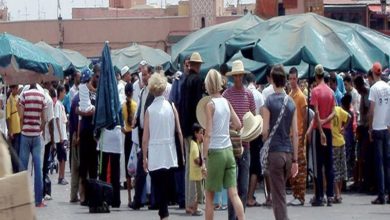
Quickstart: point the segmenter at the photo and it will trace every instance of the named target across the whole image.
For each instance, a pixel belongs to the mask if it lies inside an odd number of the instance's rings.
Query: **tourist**
[[[312,202],[312,206],[323,206],[324,202],[323,200],[324,194],[323,167],[325,167],[326,185],[327,205],[331,207],[334,194],[334,179],[332,141],[331,124],[331,120],[334,116],[335,112],[334,108],[335,106],[335,100],[333,92],[325,83],[324,80],[325,72],[322,65],[318,64],[315,68],[315,78],[317,85],[312,91],[312,96],[310,104],[313,106],[315,113],[313,128],[316,129],[315,147],[316,155],[316,167],[315,167],[317,176],[315,184],[315,198]]]
[[[297,119],[298,135],[298,156],[297,160],[298,166],[298,174],[295,178],[291,178],[291,185],[294,199],[289,202],[288,205],[296,206],[300,206],[304,205],[305,201],[306,186],[307,170],[307,164],[306,153],[305,138],[307,123],[307,104],[305,96],[298,85],[298,70],[294,67],[292,67],[289,72],[289,82],[292,90],[289,95],[293,100],[295,104],[296,108]]]
[[[227,99],[237,114],[242,124],[245,113],[250,112],[255,115],[256,111],[256,106],[252,92],[244,87],[243,83],[243,79],[244,75],[248,73],[244,68],[244,64],[241,60],[237,60],[233,62],[232,71],[226,74],[228,76],[232,76],[234,81],[234,85],[223,93],[222,96]],[[240,158],[236,158],[237,168],[237,185],[239,196],[243,205],[245,209],[247,203],[247,199],[249,183],[250,152],[249,146],[249,142],[242,142],[244,149]],[[233,209],[233,205],[229,199],[228,205],[229,219],[232,220],[236,218],[235,210]]]
[[[19,97],[18,92],[18,85],[11,85],[10,88],[11,92],[7,101],[6,108],[6,116],[8,128],[8,136],[14,149],[17,154],[19,154],[19,150],[21,131],[20,122],[20,118],[18,110]]]
[[[203,140],[204,131],[199,124],[195,123],[193,126],[193,138],[191,142],[189,154],[189,173],[190,187],[189,191],[191,205],[190,206],[192,210],[192,216],[200,216],[204,213],[198,208],[198,204],[203,202],[203,189],[202,182],[203,178],[201,169],[203,160],[201,156]]]
[[[185,153],[186,157],[185,160],[188,161],[189,151],[192,134],[192,125],[197,122],[196,115],[196,107],[199,101],[202,97],[204,92],[203,86],[203,82],[200,76],[201,66],[203,62],[202,58],[198,52],[194,52],[191,56],[189,62],[189,71],[187,76],[186,76],[180,91],[180,99],[178,105],[178,110],[182,130],[184,139]],[[186,163],[185,182],[185,200],[186,212],[191,212],[190,206],[191,202],[189,200],[189,163]]]
[[[138,128],[138,136],[137,140],[141,140],[143,136],[144,126],[145,113],[148,107],[153,103],[154,97],[149,91],[148,82],[153,73],[153,69],[151,65],[147,65],[142,67],[141,71],[142,73],[142,80],[144,86],[140,93],[139,101],[137,105],[138,107],[137,111],[135,115],[136,116],[134,120],[136,122],[134,126]],[[129,206],[134,210],[139,210],[143,206],[142,201],[142,197],[146,181],[147,174],[143,168],[143,164],[142,160],[143,156],[143,152],[141,150],[137,155],[138,157],[136,175],[135,181],[134,198],[132,204]],[[142,150],[142,142],[140,141],[140,147]]]
[[[370,140],[374,142],[375,156],[375,168],[377,183],[378,195],[376,199],[372,201],[372,204],[385,204],[385,195],[386,191],[390,194],[390,171],[389,167],[390,161],[390,134],[387,129],[388,122],[385,120],[390,111],[390,87],[388,84],[381,80],[382,71],[382,67],[380,63],[377,62],[372,65],[372,75],[373,83],[369,93],[370,106],[369,113],[369,134]],[[390,196],[387,201],[390,202]]]
[[[79,140],[80,148],[80,166],[79,170],[81,183],[82,187],[81,191],[85,192],[87,188],[87,177],[90,179],[97,179],[98,156],[96,148],[97,150],[97,144],[94,137],[94,130],[93,119],[95,111],[93,110],[96,108],[91,108],[88,112],[84,112],[80,111],[80,106],[76,110],[76,114],[78,114],[81,119],[79,118],[78,134],[77,139]],[[98,85],[100,74],[100,65],[95,63],[93,70],[93,74],[90,81],[88,87],[90,88],[89,94],[85,94],[89,97],[91,105],[94,105],[96,101],[96,90]],[[84,198],[84,200],[80,200],[80,204],[84,206],[88,205],[88,198]],[[81,103],[81,98],[82,94],[79,92],[80,99],[79,106]]]
[[[66,185],[69,183],[65,179],[65,163],[67,159],[66,147],[66,143],[68,139],[66,125],[67,127],[67,118],[64,106],[62,102],[65,96],[65,88],[60,84],[57,88],[57,98],[53,101],[54,107],[54,140],[56,144],[57,158],[59,165],[59,171],[58,184],[62,185]]]
[[[240,220],[245,219],[243,204],[238,195],[236,177],[236,162],[233,153],[232,144],[230,140],[229,130],[230,124],[235,131],[241,128],[241,123],[233,108],[225,98],[221,96],[222,84],[222,78],[218,71],[213,69],[208,72],[205,82],[206,89],[211,98],[202,109],[204,115],[203,119],[199,118],[200,124],[206,128],[205,133],[203,150],[202,157],[203,155],[202,170],[203,174],[206,178],[206,183],[205,187],[206,193],[206,214],[205,219],[209,220],[213,219],[214,213],[214,207],[213,202],[215,192],[220,192],[222,188],[226,188],[228,192],[230,203],[234,209],[234,219],[238,218]],[[247,169],[246,182],[248,183],[249,177]],[[243,195],[247,196],[247,189]],[[242,67],[240,74],[244,71]],[[247,166],[249,169],[249,160]],[[242,75],[239,77],[242,79]],[[249,155],[248,151],[246,154]]]
[[[43,193],[42,162],[41,153],[41,126],[45,121],[45,115],[44,110],[47,106],[46,100],[43,92],[39,91],[36,84],[31,84],[28,90],[24,91],[20,96],[19,108],[20,118],[21,116],[20,123],[22,130],[22,134],[20,142],[20,147],[19,156],[23,166],[24,171],[28,169],[29,157],[30,153],[31,153],[34,166],[34,184],[35,206],[38,207],[44,207],[47,205],[42,201]]]
[[[249,167],[250,175],[249,186],[248,190],[247,201],[246,206],[250,207],[259,206],[261,205],[256,201],[254,194],[257,187],[257,184],[260,180],[261,172],[260,157],[260,150],[263,144],[261,135],[248,144],[250,145],[250,169]],[[255,75],[252,73],[248,73],[245,78],[248,84],[247,88],[251,91],[254,98],[255,104],[256,106],[255,111],[256,115],[260,115],[260,109],[263,107],[264,103],[263,95],[257,90],[255,85],[256,81]]]
[[[122,126],[122,131],[125,136],[124,143],[124,148],[125,164],[127,168],[127,166],[132,149],[133,145],[132,138],[132,121],[134,118],[137,109],[137,105],[135,101],[132,99],[133,93],[133,86],[131,83],[127,83],[125,87],[126,101],[122,105],[122,113],[124,124],[123,128]],[[131,182],[131,177],[127,171],[127,169],[125,169],[126,177],[126,183],[128,194],[128,206],[130,206],[132,201],[131,194],[132,185]]]
[[[284,220],[288,219],[287,213],[286,196],[285,186],[287,181],[290,176],[294,178],[298,173],[298,138],[297,117],[297,113],[293,99],[285,94],[284,89],[286,82],[286,76],[283,65],[275,65],[271,71],[271,75],[275,93],[268,96],[263,111],[264,122],[263,133],[263,142],[270,138],[268,160],[269,165],[268,169],[270,178],[271,186],[272,205],[274,214],[276,220]],[[290,132],[292,132],[292,139],[290,136]]]
[[[144,171],[150,173],[152,184],[154,188],[154,194],[159,212],[160,219],[168,219],[169,215],[168,208],[169,195],[166,186],[162,183],[168,183],[173,177],[172,167],[173,168],[178,166],[177,159],[177,155],[175,143],[175,132],[181,135],[180,123],[176,109],[164,98],[163,94],[166,89],[167,83],[166,78],[158,74],[153,74],[150,78],[148,84],[149,93],[154,96],[154,100],[146,110],[143,126],[142,151],[142,158]]]
[[[335,190],[335,194],[334,203],[338,204],[342,202],[341,191],[342,193],[342,187],[344,182],[347,178],[347,168],[346,159],[345,144],[345,140],[343,134],[344,129],[350,123],[351,115],[344,108],[337,106],[335,108],[335,115],[332,121],[332,136],[333,152],[334,172]],[[341,100],[343,106],[349,106],[351,98],[347,93]]]

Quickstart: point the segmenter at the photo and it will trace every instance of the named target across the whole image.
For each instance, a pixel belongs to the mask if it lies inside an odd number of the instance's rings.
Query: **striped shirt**
[[[31,89],[22,93],[20,97],[20,104],[24,109],[23,119],[22,134],[26,136],[39,136],[41,133],[41,115],[43,111],[46,107],[45,97],[43,93],[36,89]]]
[[[243,122],[243,117],[246,113],[250,111],[254,113],[256,112],[256,106],[252,92],[248,89],[244,88],[241,89],[237,89],[233,87],[232,87],[228,89],[223,93],[223,97],[227,99],[229,101],[241,122],[242,124]],[[249,147],[249,143],[243,142],[243,146],[245,147]]]
[[[250,111],[254,113],[256,112],[256,106],[252,92],[249,89],[243,88],[239,90],[233,87],[232,87],[228,89],[223,93],[223,97],[227,99],[229,101],[241,122],[242,124],[243,120],[243,117],[246,113]]]

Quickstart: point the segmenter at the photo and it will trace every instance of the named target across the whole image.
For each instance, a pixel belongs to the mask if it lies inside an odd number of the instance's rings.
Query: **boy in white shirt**
[[[60,85],[57,88],[57,99],[54,105],[54,117],[55,121],[54,130],[54,138],[56,143],[57,153],[57,158],[59,162],[59,175],[58,184],[63,185],[67,185],[68,183],[64,177],[65,167],[66,157],[67,159],[66,150],[66,141],[68,140],[66,128],[67,120],[66,114],[64,106],[62,102],[65,96],[65,90],[64,86]]]

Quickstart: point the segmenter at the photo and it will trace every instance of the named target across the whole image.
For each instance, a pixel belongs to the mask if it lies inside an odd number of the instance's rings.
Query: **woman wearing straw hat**
[[[264,123],[263,134],[263,140],[269,142],[269,144],[265,143],[261,152],[267,152],[261,155],[262,168],[268,167],[269,176],[270,175],[272,203],[274,214],[276,220],[288,220],[286,201],[286,193],[285,189],[286,183],[290,176],[295,177],[298,172],[298,166],[297,162],[298,156],[298,140],[297,117],[294,101],[289,96],[284,93],[283,89],[286,83],[286,75],[282,65],[275,65],[271,71],[271,75],[275,92],[266,99],[263,112]],[[292,131],[292,141],[290,135],[290,131]]]
[[[213,201],[215,192],[221,191],[222,187],[226,188],[230,199],[233,205],[238,218],[240,220],[245,218],[243,206],[237,192],[236,171],[236,164],[232,148],[232,144],[230,140],[229,129],[230,121],[234,129],[238,130],[241,126],[240,120],[230,104],[221,94],[222,88],[222,78],[220,74],[217,70],[212,69],[208,73],[205,80],[206,89],[210,95],[199,102],[197,109],[197,115],[199,123],[206,128],[204,140],[202,173],[206,178],[205,190],[206,188],[206,220],[213,219],[213,214],[214,210]]]

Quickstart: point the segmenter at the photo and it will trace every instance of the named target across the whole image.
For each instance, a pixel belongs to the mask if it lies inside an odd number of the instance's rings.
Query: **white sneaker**
[[[52,197],[51,196],[46,194],[44,197],[44,200],[47,201],[52,200]]]

